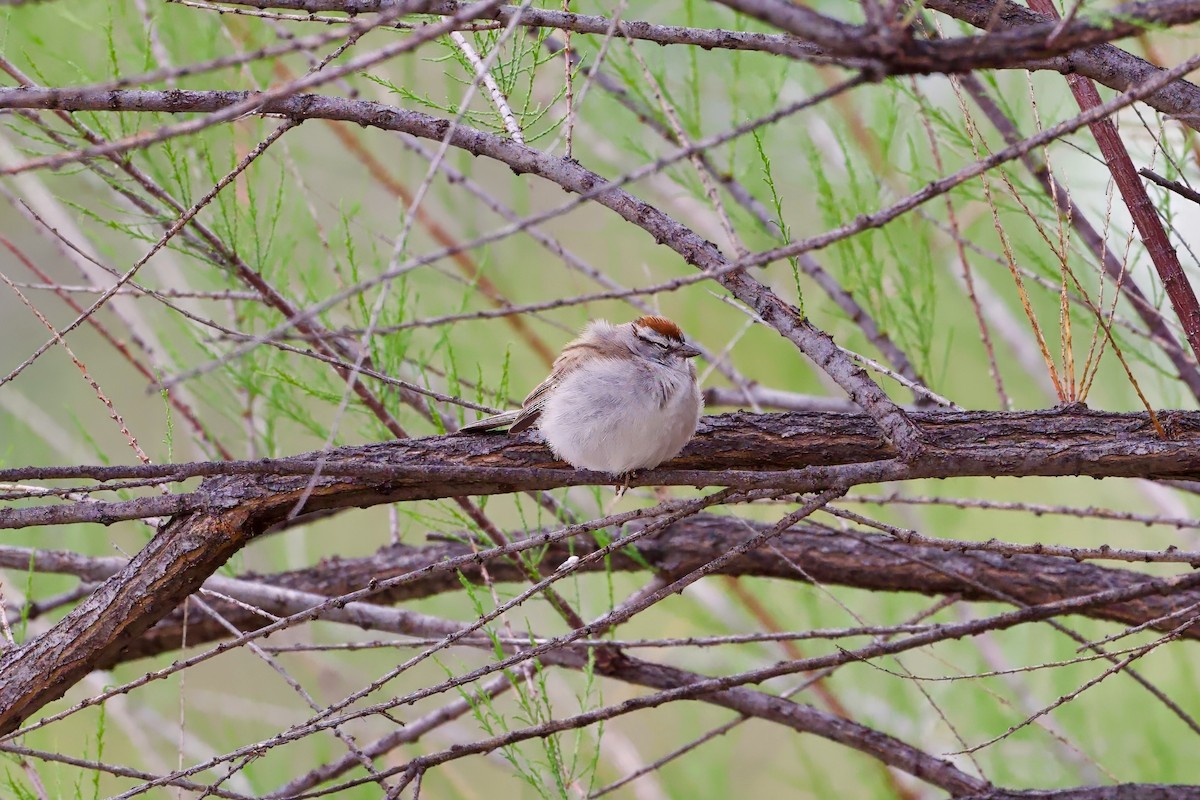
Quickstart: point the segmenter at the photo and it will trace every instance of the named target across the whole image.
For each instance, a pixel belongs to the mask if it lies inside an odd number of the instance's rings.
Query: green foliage
[[[762,164],[763,181],[769,190],[775,215],[772,221],[777,228],[780,244],[787,244],[792,241],[791,228],[785,221],[782,198],[775,183],[772,173],[771,162],[763,146],[762,139],[758,131],[754,131],[753,137],[758,154]],[[789,257],[788,262],[791,267],[794,281],[796,285],[797,307],[801,315],[805,317],[804,295],[801,283],[799,263],[797,257]]]
[[[553,353],[590,317],[622,321],[643,312],[614,299],[518,313],[526,334],[493,316],[440,325],[428,320],[641,286],[693,273],[684,260],[596,202],[482,245],[470,241],[512,224],[493,205],[531,216],[570,199],[549,181],[452,147],[445,158],[494,203],[485,202],[379,129],[352,130],[360,152],[313,119],[288,132],[200,210],[194,223],[142,267],[132,284],[181,297],[123,296],[95,317],[164,381],[198,366],[208,370],[167,390],[148,383],[88,327],[67,334],[139,439],[168,464],[217,457],[217,442],[237,459],[290,455],[334,444],[388,441],[394,434],[348,390],[343,372],[358,359],[375,371],[506,409],[546,375],[547,365],[524,337],[537,337]],[[1059,286],[1064,265],[1107,313],[1115,287],[1025,166],[1015,162],[988,172],[991,198],[975,178],[891,222],[807,252],[908,356],[932,390],[976,407],[996,407],[974,312],[957,279],[964,258],[989,295],[982,308],[1018,321],[994,339],[1000,371],[1021,406],[1051,405],[1027,374],[1028,325],[1008,271],[1007,242],[1050,343],[1058,342]],[[753,253],[849,226],[1004,146],[1003,138],[946,77],[887,78],[705,152],[736,239]],[[692,142],[730,129],[825,88],[837,71],[757,52],[673,46],[579,34],[572,36],[575,119],[571,157],[604,179],[618,179],[678,148],[651,79]],[[0,228],[64,284],[109,284],[146,254],[174,221],[232,171],[281,121],[254,115],[107,159],[3,181],[45,220],[33,225],[16,205],[0,213]],[[0,7],[0,53],[45,86],[85,85],[167,67],[200,63],[332,29],[306,21],[225,16],[174,3],[149,8],[150,25],[135,5],[29,3]],[[670,707],[501,747],[502,767],[484,759],[453,761],[427,773],[449,795],[580,797],[623,771],[607,748],[619,741],[648,763],[730,716],[699,702]],[[829,677],[829,688],[855,718],[917,745],[952,749],[990,737],[1104,669],[1090,663],[1003,679],[921,684],[852,663]],[[667,797],[805,792],[814,797],[892,797],[897,791],[874,760],[750,723],[651,775]],[[266,532],[222,571],[301,572],[321,558],[487,539],[455,500],[396,504],[396,544],[379,512],[350,511]],[[4,464],[130,463],[128,443],[55,348],[26,375],[6,386],[61,423],[62,438],[0,406]],[[446,38],[313,91],[410,109],[508,138],[504,118],[484,86],[464,100],[477,68]],[[1067,740],[1121,779],[1193,780],[1188,733],[1177,719],[1130,726],[1127,711],[1147,702],[1139,686],[1119,676],[1102,686],[1103,702],[1070,704],[1053,716]],[[563,61],[544,46],[554,30],[464,30],[471,47],[485,59],[530,147],[548,147],[562,135],[567,112]],[[624,700],[590,655],[578,672],[538,665],[493,699],[461,686],[474,720],[447,735],[468,740],[517,730]],[[926,610],[927,599],[780,580],[741,583],[782,629],[899,623]],[[218,753],[245,744],[247,730],[295,721],[268,681],[246,680],[238,664],[215,658],[195,671],[207,702],[189,713],[186,734]],[[1030,156],[1049,163],[1149,297],[1175,324],[1159,280],[1109,191],[1085,130]],[[762,627],[723,582],[709,579],[605,636],[707,636]],[[1093,541],[1088,521],[884,505],[870,511],[880,521],[963,537]],[[1144,509],[1148,499],[1126,483],[963,480],[905,487],[913,494]],[[482,628],[491,647],[437,654],[435,666],[396,678],[396,697],[432,681],[429,672],[455,677],[513,652],[505,638],[553,635],[564,623],[538,596]],[[734,256],[695,164],[683,159],[623,188]],[[748,272],[847,348],[878,358],[858,323],[822,291],[798,257]],[[729,349],[728,364],[750,385],[828,395],[813,366],[762,325]],[[1073,106],[1059,74],[976,73],[987,92],[1024,136],[1059,121]],[[563,519],[526,494],[473,500],[497,527],[518,536],[605,514],[613,505],[611,486],[555,491]],[[1074,786],[1088,770],[1052,756],[1034,764],[1014,756],[1058,741],[1033,727],[978,756],[984,772],[1000,786]],[[372,652],[282,653],[299,683],[322,697],[367,684],[396,665],[393,648]],[[1123,299],[1112,334],[1154,407],[1195,403]],[[711,281],[640,300],[676,319],[715,353],[731,343],[745,316],[711,297]],[[96,758],[141,765],[135,734],[115,705],[28,737],[32,748],[85,742]],[[650,562],[632,545],[621,552],[642,570],[578,573],[554,586],[585,619],[614,609],[652,578]],[[412,437],[440,434],[477,414],[424,397],[414,404],[389,385],[362,374],[356,379]],[[1136,159],[1175,179],[1187,179],[1195,137],[1146,112],[1146,133],[1121,120]],[[104,529],[31,530],[23,546],[131,556],[152,533],[125,523]],[[705,674],[727,674],[787,657],[772,643],[635,653]],[[470,623],[527,585],[473,583],[459,573],[457,590],[405,602],[403,607]],[[47,112],[48,130],[13,112],[2,118],[4,139],[24,158],[89,147],[88,136]],[[271,64],[257,62],[132,84],[136,89],[259,89],[283,82]],[[402,274],[311,316],[315,339],[296,326],[232,359],[229,353],[289,321],[280,304],[249,298],[264,285],[300,313],[391,268]],[[880,665],[924,674],[984,672],[992,667],[972,642],[953,642]],[[999,636],[989,645],[1016,666],[1070,656],[1076,645],[1044,628]],[[162,113],[80,111],[72,118],[106,141],[147,134],[186,117]],[[70,587],[34,569],[9,571],[18,643],[38,630],[29,604]],[[691,0],[652,11],[663,24],[776,32],[717,5]],[[1186,650],[1170,647],[1139,665],[1185,709],[1198,702]],[[126,790],[94,769],[38,763],[53,796],[97,797]],[[1099,408],[1137,407],[1137,399],[1108,347],[1090,403]],[[1191,211],[1151,188],[1157,212],[1188,262]],[[304,765],[341,757],[342,744],[308,736],[282,751]],[[270,646],[351,639],[345,628],[318,623],[274,636]],[[296,776],[266,757],[233,772],[256,790]],[[1096,315],[1078,302],[1069,310],[1077,361],[1087,355]],[[3,304],[7,352],[21,354],[42,343]],[[127,699],[171,720],[179,698],[142,686]],[[446,258],[415,268],[413,259],[458,247],[497,295],[484,298],[479,277]],[[3,795],[37,797],[15,757],[7,756]],[[168,666],[175,653],[115,667],[118,682]],[[415,32],[374,31],[333,64]],[[513,558],[544,575],[557,569],[540,546]],[[76,317],[48,293],[36,300],[55,324]],[[534,236],[552,237],[584,264],[578,272]],[[103,266],[83,275],[60,235]],[[435,735],[392,755],[403,759],[442,745]],[[738,507],[748,518],[777,518],[778,505]],[[296,75],[310,67],[300,52],[277,62]],[[96,496],[129,500],[149,493],[139,486]],[[163,734],[157,757],[174,764],[174,739]],[[387,734],[373,717],[355,737]],[[1151,547],[1174,546],[1173,533],[1156,532]],[[620,508],[657,499],[632,490]],[[1083,625],[1085,635],[1100,639],[1112,625]],[[428,176],[420,217],[409,206]],[[594,541],[606,547],[620,531],[599,529]],[[603,82],[590,78],[604,47]],[[820,9],[853,20],[858,8]],[[613,14],[594,4],[572,12]],[[805,652],[837,652],[822,641]],[[630,46],[649,63],[648,80]]]
[[[105,704],[101,704],[98,709],[97,724],[97,728],[95,737],[96,747],[95,761],[100,762],[104,761],[105,740],[107,716],[107,708]],[[92,776],[93,799],[98,800],[100,793],[100,771],[93,771]]]
[[[24,779],[18,776],[11,767],[6,766],[4,772],[4,784],[9,796],[17,800],[40,800],[33,787],[27,785]],[[3,758],[11,762],[19,762],[20,757],[6,753]]]

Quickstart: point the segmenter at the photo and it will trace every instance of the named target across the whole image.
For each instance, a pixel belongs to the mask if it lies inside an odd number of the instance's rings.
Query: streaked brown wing
[[[508,428],[519,416],[521,411],[510,411],[483,418],[465,425],[459,430],[464,433],[475,432],[484,432],[500,428]]]
[[[524,409],[521,414],[509,429],[510,434],[520,433],[530,427],[539,419],[541,412],[541,407]]]
[[[509,433],[520,433],[533,425],[540,416],[542,408],[552,389],[558,385],[561,375],[560,370],[556,369],[525,398],[521,412],[509,429]]]
[[[509,429],[510,433],[518,433],[532,426],[538,419],[551,391],[557,387],[565,377],[579,367],[583,363],[586,350],[597,350],[593,346],[584,344],[573,344],[567,346],[555,362],[553,372],[525,398],[521,414]]]

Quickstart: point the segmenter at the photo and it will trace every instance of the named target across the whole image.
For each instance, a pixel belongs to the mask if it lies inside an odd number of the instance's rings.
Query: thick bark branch
[[[996,788],[988,791],[958,796],[956,800],[1200,800],[1200,786],[1190,785],[1148,784],[1126,783],[1108,786],[1077,787],[1068,789],[1044,790],[1009,790]]]
[[[777,538],[773,548],[754,551],[718,570],[718,574],[742,577],[765,577],[890,592],[911,592],[927,595],[956,594],[967,600],[996,600],[998,596],[1023,605],[1038,605],[1092,592],[1126,587],[1145,580],[1145,575],[1132,570],[1106,568],[1061,557],[958,552],[932,545],[909,545],[886,536],[865,533],[843,534],[809,526],[799,526]],[[474,551],[467,543],[440,543],[417,547],[396,545],[364,558],[333,558],[306,569],[272,575],[246,575],[243,579],[326,597],[340,596],[398,576],[419,573],[420,578],[379,592],[372,600],[376,603],[400,603],[461,589],[460,576],[481,584],[484,564],[472,562],[441,570],[435,567]],[[641,571],[648,566],[659,573],[678,574],[699,568],[769,524],[702,514],[678,522],[636,544],[640,561],[622,553],[587,566],[589,570]],[[1116,605],[1092,607],[1079,612],[1085,616],[1132,625],[1147,623],[1200,601],[1200,589],[1163,596],[1151,596]],[[185,625],[179,609],[97,665],[102,668],[179,649]],[[119,569],[105,558],[97,571],[80,564],[78,558],[59,559],[16,554],[6,566],[72,574],[100,581]],[[585,556],[597,547],[589,536],[549,544],[542,558],[541,573],[549,574],[571,555]],[[189,646],[228,637],[228,631],[217,622],[191,615],[185,626]],[[267,620],[244,607],[209,598],[222,615],[245,632],[261,628]],[[525,572],[506,559],[490,558],[485,561],[489,578],[500,583],[525,581]],[[276,615],[295,613],[291,607],[266,605],[263,610]],[[1178,625],[1178,620],[1168,620],[1151,627],[1167,631]],[[1199,624],[1183,633],[1184,638],[1200,639]]]
[[[64,694],[100,661],[113,655],[173,609],[254,535],[255,529],[249,516],[235,510],[221,515],[185,517],[166,526],[115,576],[101,584],[95,592],[49,631],[0,656],[0,673],[5,677],[0,687],[0,731],[9,732],[31,713]]]
[[[1045,67],[1067,74],[1081,74],[1117,91],[1125,91],[1142,84],[1161,71],[1159,67],[1110,44],[1097,44],[1090,47],[1081,48],[1045,62]],[[992,0],[926,0],[924,6],[966,22],[980,29],[1010,29],[1045,24],[1047,18],[1022,5],[1004,0],[998,14]],[[1144,98],[1143,102],[1164,113],[1178,117],[1185,124],[1195,129],[1200,122],[1200,87],[1181,79],[1172,82]]]
[[[1128,3],[1108,10],[1102,19],[1077,18],[1059,32],[1057,21],[1007,1],[994,13],[991,0],[946,1],[926,5],[958,17],[994,15],[1000,24],[983,36],[951,38],[935,42],[914,39],[897,32],[881,32],[868,25],[854,25],[813,11],[801,5],[780,0],[723,0],[726,5],[789,32],[791,36],[661,25],[639,20],[620,21],[620,33],[630,38],[713,49],[758,50],[792,58],[833,61],[855,69],[870,63],[890,74],[957,72],[989,68],[1066,68],[1051,62],[1071,57],[1078,50],[1091,48],[1153,28],[1188,24],[1200,18],[1200,4],[1193,0],[1164,0]],[[523,25],[607,36],[614,23],[606,17],[508,5],[477,17],[509,24],[516,18]],[[310,12],[341,11],[357,14],[376,13],[395,7],[393,0],[238,0],[237,5]],[[429,13],[444,15],[460,13],[464,6],[454,0],[441,0],[428,6]],[[953,4],[963,8],[947,10]]]
[[[1133,3],[1111,10],[1114,19],[1094,22],[1079,19],[1051,38],[1059,23],[1011,0],[1003,0],[998,9],[992,0],[928,0],[923,5],[991,32],[989,37],[956,39],[957,56],[978,68],[988,66],[1077,73],[1121,92],[1143,83],[1162,70],[1156,66],[1107,42],[1143,31],[1147,24],[1181,24],[1194,18],[1195,4],[1189,0],[1179,3]],[[713,49],[759,50],[792,58],[836,61],[856,70],[872,62],[871,58],[835,55],[814,42],[793,36],[685,28],[631,20],[624,22],[624,34],[630,38]],[[1146,103],[1158,110],[1181,118],[1184,124],[1194,127],[1200,122],[1200,87],[1180,78],[1144,99]],[[524,9],[520,24],[607,36],[613,21],[607,18],[542,9]],[[361,13],[382,10],[394,4],[386,0],[244,0],[239,5],[320,12],[333,10]],[[836,41],[838,52],[862,48],[861,42],[871,37],[855,34]],[[516,6],[502,6],[494,11],[494,18],[507,24],[517,13]],[[445,0],[432,4],[431,9],[445,14],[460,8],[460,4]],[[1024,48],[1039,48],[1044,57],[1023,60],[1013,57]],[[1016,40],[1005,40],[999,33],[1018,36]],[[988,42],[987,53],[975,49]],[[1127,16],[1117,16],[1118,11],[1132,12]],[[842,30],[833,24],[828,30]]]
[[[1106,413],[1073,406],[1052,410],[1012,412],[915,412],[911,415],[934,455],[911,464],[900,463],[872,420],[864,415],[827,413],[754,414],[742,412],[704,417],[697,435],[680,456],[663,467],[630,477],[630,485],[726,486],[807,491],[888,480],[982,476],[1068,476],[1200,479],[1200,412],[1166,411],[1157,414],[1170,438],[1159,438],[1146,413]],[[275,460],[119,467],[34,467],[0,470],[0,481],[22,481],[67,477],[101,479],[160,477],[167,481],[224,471],[186,496],[188,507],[216,514],[254,502],[254,522],[266,528],[285,517],[319,465],[321,474],[304,509],[308,512],[409,500],[504,493],[613,482],[610,475],[569,468],[530,433],[516,436],[502,434],[438,436],[351,447]],[[0,509],[0,529],[47,523],[40,506]],[[81,520],[140,501],[85,504]]]
[[[966,72],[974,69],[1026,67],[1030,64],[1142,32],[1149,26],[1166,26],[1191,23],[1200,17],[1200,4],[1190,0],[1130,3],[1111,9],[1111,15],[1095,21],[1078,17],[1059,31],[1057,21],[1006,1],[997,9],[990,0],[982,0],[974,5],[986,6],[989,19],[1004,18],[1005,24],[993,27],[985,36],[950,38],[933,41],[913,39],[906,29],[850,24],[819,13],[789,0],[720,0],[724,4],[818,45],[827,55],[876,61],[887,74]],[[928,7],[945,10],[932,2]]]
[[[11,731],[31,712],[58,697],[97,664],[109,659],[169,612],[252,538],[289,515],[309,489],[306,511],[374,505],[399,500],[495,493],[589,483],[608,478],[555,463],[547,448],[528,437],[453,435],[336,449],[324,454],[330,473],[313,480],[303,475],[237,475],[208,479],[195,493],[203,510],[176,517],[120,572],[46,634],[0,656],[0,733]],[[906,465],[896,462],[874,423],[866,416],[829,414],[732,414],[706,418],[703,429],[671,468],[652,471],[632,481],[637,484],[677,483],[703,486],[733,482],[822,489],[867,480],[968,475],[1068,475],[1162,477],[1200,477],[1200,413],[1162,414],[1174,439],[1158,439],[1144,414],[1113,414],[1074,409],[1007,413],[928,413],[913,415],[937,457]],[[25,509],[8,509],[0,513],[11,528]]]

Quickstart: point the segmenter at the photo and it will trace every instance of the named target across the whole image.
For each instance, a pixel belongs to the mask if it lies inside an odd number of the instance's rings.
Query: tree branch
[[[1099,44],[1075,50],[1045,63],[1045,67],[1067,74],[1080,74],[1118,91],[1127,91],[1146,82],[1163,71],[1158,67],[1110,44]],[[1047,18],[1024,6],[1005,0],[999,7],[991,0],[926,0],[924,6],[983,29],[1005,28],[1009,29],[1045,24]],[[1143,102],[1193,128],[1200,126],[1200,87],[1179,78],[1143,98]]]
[[[1031,12],[1006,0],[999,9],[989,0],[971,3],[972,8],[986,8],[989,21],[1003,19],[1005,24],[993,27],[980,25],[989,31],[983,36],[925,40],[914,39],[907,29],[848,24],[787,0],[720,0],[724,5],[778,27],[820,47],[827,56],[873,60],[884,74],[912,74],[965,72],[979,69],[1024,68],[1144,31],[1147,27],[1181,25],[1200,19],[1200,4],[1192,0],[1166,0],[1128,3],[1114,8],[1101,19],[1074,19],[1059,30],[1059,20]],[[925,5],[952,14],[933,1]]]
[[[1147,784],[1125,783],[1116,785],[1081,787],[1052,790],[1011,790],[995,788],[984,792],[961,795],[955,800],[1197,800],[1200,796],[1200,786],[1192,785]]]
[[[0,689],[0,733],[13,730],[28,713],[58,697],[99,662],[108,659],[167,614],[247,542],[287,516],[307,491],[306,512],[415,499],[495,493],[606,481],[608,477],[566,468],[530,437],[452,435],[335,449],[324,454],[325,473],[314,481],[303,475],[238,475],[207,480],[196,491],[205,510],[175,517],[117,574],[46,634],[0,656],[0,673],[7,677]],[[705,427],[673,465],[703,469],[657,469],[630,482],[641,485],[738,483],[753,486],[787,483],[823,489],[862,480],[969,475],[1067,475],[1165,477],[1200,477],[1200,415],[1180,412],[1166,417],[1175,439],[1157,439],[1146,416],[1073,410],[1047,412],[926,414],[913,415],[941,457],[906,465],[890,459],[892,452],[868,417],[851,415],[733,414],[706,418]],[[14,528],[28,509],[0,510],[0,521]],[[352,471],[359,477],[328,473]]]
[[[910,592],[928,595],[957,595],[966,600],[994,601],[998,592],[1016,604],[1037,605],[1095,591],[1127,587],[1145,579],[1145,575],[1131,570],[1106,568],[1059,556],[956,551],[937,544],[908,544],[891,537],[860,532],[836,533],[817,526],[799,525],[777,538],[773,548],[757,550],[720,568],[717,574],[838,585],[883,592]],[[479,560],[465,560],[479,549],[466,543],[450,542],[414,547],[396,544],[364,558],[331,558],[309,568],[270,575],[245,574],[241,580],[325,598],[340,596],[407,574],[415,578],[382,590],[372,596],[373,604],[395,604],[462,589],[461,579],[482,584],[485,570],[493,582],[521,582],[527,578],[524,571],[505,558],[483,552]],[[698,513],[636,543],[637,558],[624,552],[586,566],[586,571],[640,571],[649,568],[658,573],[677,574],[696,569],[728,551],[749,534],[770,528],[766,523]],[[227,637],[227,631],[213,620],[187,618],[178,608],[139,637],[96,666],[100,668],[176,650],[182,645],[184,629],[189,647]],[[122,569],[122,558],[90,558],[67,553],[7,548],[0,550],[0,566],[73,575],[91,581],[101,581]],[[1147,623],[1200,601],[1200,591],[1192,590],[1167,596],[1151,596],[1116,605],[1091,607],[1078,612],[1085,616],[1132,625]],[[546,544],[539,569],[549,575],[571,555],[584,556],[598,548],[591,536],[583,535]],[[268,620],[244,607],[214,598],[209,601],[244,632],[261,628]],[[283,598],[276,601],[260,593],[249,599],[228,586],[214,587],[278,616],[298,611]],[[365,618],[337,620],[361,625],[366,629],[394,630],[376,625]],[[1185,638],[1200,639],[1200,624],[1182,633]],[[509,537],[516,543],[529,535],[513,532]],[[1168,631],[1174,623],[1164,622],[1151,627]],[[641,530],[643,523],[632,523],[628,530]]]
[[[1102,119],[1091,122],[1089,127],[1166,291],[1194,354],[1200,357],[1200,305],[1155,207],[1151,201],[1112,119]],[[1071,74],[1066,76],[1070,88],[1081,110],[1086,111],[1101,104],[1102,100],[1093,82],[1083,76]],[[1057,17],[1057,12],[1051,0],[1030,0],[1031,5],[1052,18]]]
[[[1200,412],[1168,411],[1158,413],[1171,438],[1159,438],[1147,414],[1101,412],[1073,406],[1054,410],[1011,412],[913,412],[911,418],[938,456],[907,465],[896,461],[896,452],[866,415],[828,413],[730,414],[707,416],[681,456],[664,466],[629,478],[630,486],[724,486],[805,491],[879,481],[976,476],[1067,476],[1200,479]],[[304,510],[308,512],[409,500],[506,493],[612,482],[611,475],[574,469],[555,459],[533,432],[515,436],[458,434],[338,448],[284,459],[118,467],[29,467],[0,470],[0,481],[22,481],[68,477],[104,479],[157,477],[174,481],[197,475],[224,473],[185,495],[187,506],[213,516],[248,509],[256,525],[267,528],[288,512],[319,463],[321,475]],[[0,528],[18,528],[47,523],[42,506],[0,509]],[[142,499],[110,503],[86,502],[77,517],[65,512],[77,506],[61,506],[60,522],[93,521],[107,510],[115,514]],[[151,515],[163,513],[157,504],[151,504]]]
[[[952,38],[934,42],[899,36],[882,36],[870,26],[847,23],[785,0],[722,0],[729,7],[789,32],[791,36],[661,25],[639,20],[621,21],[623,35],[664,45],[676,44],[712,49],[757,50],[797,59],[831,62],[857,69],[871,65],[888,74],[915,74],[961,72],[989,68],[1060,68],[1047,63],[1078,51],[1140,33],[1149,28],[1183,25],[1200,19],[1200,4],[1194,0],[1163,0],[1127,3],[1108,10],[1103,18],[1074,19],[1060,31],[1057,21],[1006,1],[997,14],[990,0],[972,0],[960,13],[996,15],[1002,24],[984,36]],[[493,19],[508,25],[516,18],[521,25],[607,36],[614,23],[610,18],[545,9],[502,6],[474,18]],[[393,9],[396,0],[237,0],[235,4],[261,9],[274,8],[309,12],[340,11],[352,14],[379,13]],[[443,0],[428,5],[428,13],[446,16],[460,14],[465,6],[455,0]],[[958,16],[932,2],[929,7]]]

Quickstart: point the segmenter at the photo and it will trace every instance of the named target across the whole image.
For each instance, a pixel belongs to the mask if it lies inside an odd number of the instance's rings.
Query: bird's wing
[[[481,432],[510,426],[517,419],[521,412],[520,410],[514,410],[483,418],[471,423],[465,425],[459,430],[462,432]]]
[[[543,407],[551,392],[561,380],[562,376],[560,370],[556,368],[552,373],[527,396],[519,413],[509,429],[509,433],[520,433],[533,425],[539,418]]]
[[[521,409],[486,417],[463,426],[461,430],[465,432],[478,432],[507,427],[510,433],[519,433],[535,423],[550,392],[558,383],[563,373],[557,367],[545,380],[531,392],[525,400]]]
[[[580,367],[590,358],[594,357],[596,348],[588,344],[572,343],[566,347],[555,363],[551,374],[525,398],[521,412],[509,429],[510,433],[519,433],[536,423],[552,391],[559,386],[566,377]]]
[[[587,344],[572,343],[566,347],[554,364],[551,374],[526,397],[520,410],[507,412],[478,420],[462,427],[463,432],[485,431],[508,426],[510,433],[519,433],[536,424],[551,393],[562,381],[565,377],[576,370],[586,361],[585,351],[597,349]]]

